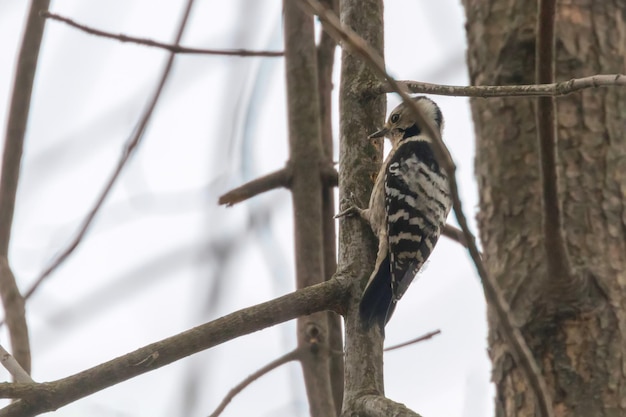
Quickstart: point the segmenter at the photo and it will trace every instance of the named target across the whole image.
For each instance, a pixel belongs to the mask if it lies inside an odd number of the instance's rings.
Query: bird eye
[[[398,114],[394,114],[390,117],[390,121],[393,123],[397,123],[400,117],[400,115]]]

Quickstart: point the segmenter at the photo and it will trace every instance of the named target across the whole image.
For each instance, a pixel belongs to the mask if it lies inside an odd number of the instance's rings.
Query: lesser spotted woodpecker
[[[372,134],[369,138],[387,137],[391,143],[391,149],[377,176],[367,209],[351,207],[339,215],[357,214],[369,223],[379,240],[379,245],[376,263],[365,289],[360,304],[360,315],[367,329],[377,322],[383,328],[390,318],[397,302],[403,295],[412,281],[431,253],[440,235],[451,207],[451,198],[446,174],[438,164],[431,148],[432,139],[424,133],[407,106],[400,104],[391,113],[383,128]],[[443,115],[436,103],[424,96],[413,97],[425,116],[429,117],[441,131],[443,127]]]

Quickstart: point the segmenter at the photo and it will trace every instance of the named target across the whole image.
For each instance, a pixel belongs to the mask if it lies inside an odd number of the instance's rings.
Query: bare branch
[[[290,167],[289,163],[286,167],[279,170],[256,179],[249,182],[226,193],[219,197],[218,204],[223,205],[232,206],[267,191],[282,187],[288,187],[291,181],[292,173],[291,165]]]
[[[176,54],[170,53],[166,64],[163,70],[158,84],[149,103],[137,125],[134,132],[127,141],[123,152],[114,170],[93,207],[87,215],[73,240],[50,264],[40,275],[24,296],[27,300],[35,292],[45,279],[63,263],[73,252],[81,242],[110,192],[117,181],[130,158],[138,148],[151,117],[163,90],[165,84],[169,76]],[[190,13],[194,0],[188,0],[181,20],[178,28],[174,43],[178,45],[183,35]]]
[[[24,299],[18,288],[8,261],[8,254],[22,155],[24,138],[29,114],[32,91],[45,24],[38,16],[38,10],[49,8],[49,0],[35,0],[31,2],[16,68],[15,78],[9,111],[0,178],[0,254],[2,265],[0,272],[0,295],[4,306],[6,320],[11,338],[12,349],[16,359],[28,373],[31,366],[30,345],[24,307]]]
[[[402,343],[385,348],[384,351],[386,352],[394,350],[414,344],[430,339],[435,336],[441,333],[441,330],[435,330],[437,331],[433,331],[421,336]]]
[[[336,244],[337,240],[334,217],[335,206],[334,187],[337,186],[338,174],[333,165],[332,95],[333,85],[333,73],[336,42],[327,32],[321,31],[317,49],[318,92],[320,102],[320,116],[321,138],[323,153],[323,159],[320,167],[322,179],[322,222],[323,244],[323,262],[325,279],[331,279],[337,268],[336,256],[337,252]],[[330,360],[330,379],[335,407],[337,415],[340,415],[343,402],[344,359],[343,355],[331,355]],[[328,345],[331,350],[343,350],[343,331],[341,323],[341,317],[336,313],[328,312]],[[323,0],[324,4],[338,13],[339,9],[339,0]]]
[[[25,301],[18,289],[15,278],[7,259],[5,256],[0,256],[0,294],[5,312],[5,320],[7,324],[11,340],[11,345],[13,352],[15,358],[26,371],[28,373],[31,367],[31,355],[28,328],[25,313]]]
[[[458,196],[455,181],[450,182],[454,184],[453,193],[455,200],[455,212],[457,220],[463,231],[468,244],[468,250],[475,265],[481,280],[487,301],[493,307],[504,334],[530,385],[544,416],[552,417],[552,400],[546,382],[532,353],[519,329],[515,323],[509,306],[498,284],[492,276],[488,275],[482,261],[473,236],[470,232]]]
[[[0,362],[5,368],[14,378],[17,383],[32,383],[34,382],[30,375],[25,371],[11,354],[0,344]]]
[[[71,376],[56,381],[38,384],[0,384],[0,397],[6,397],[11,394],[19,393],[21,399],[0,410],[0,417],[27,417],[54,410],[91,394],[134,377],[154,370],[193,354],[213,347],[238,337],[302,316],[325,310],[339,311],[349,293],[349,285],[343,277],[338,278],[305,288],[267,302],[243,309],[202,325],[146,346]]]
[[[599,74],[597,75],[555,83],[527,85],[483,86],[457,86],[434,84],[423,82],[405,80],[397,82],[402,88],[411,93],[417,93],[450,96],[483,97],[481,98],[496,97],[560,96],[571,94],[584,89],[615,86],[626,86],[626,74]],[[395,92],[389,83],[385,82],[372,88],[372,93],[379,94]]]
[[[4,382],[0,382],[0,398],[17,399],[32,395],[34,391],[40,384],[33,382],[34,383],[13,382],[15,383]]]
[[[290,163],[293,169],[291,192],[294,215],[295,265],[297,288],[303,288],[325,280],[323,243],[322,202],[322,181],[321,168],[323,159],[320,118],[319,86],[317,70],[317,55],[313,17],[304,11],[293,0],[283,0],[286,86],[287,96]],[[309,347],[301,358],[301,362],[311,417],[330,417],[336,414],[330,378],[330,356],[320,354],[319,349],[313,349],[320,343],[328,344],[328,314],[318,313],[310,316],[299,318],[297,324],[298,346]]]
[[[279,367],[294,360],[298,360],[307,349],[304,347],[299,347],[269,363],[252,374],[250,375],[237,385],[231,389],[221,402],[213,413],[211,413],[209,417],[218,417],[223,412],[226,407],[233,399],[237,395],[245,389],[249,385],[266,374]]]
[[[251,181],[236,188],[220,196],[217,204],[229,206],[229,207],[268,191],[283,187],[284,188],[290,187],[293,173],[292,164],[288,164],[284,168]],[[337,172],[333,167],[322,164],[320,173],[322,182],[328,186],[337,186]]]
[[[376,73],[388,83],[402,98],[404,103],[412,110],[414,115],[427,134],[434,139],[433,144],[433,149],[438,160],[448,174],[455,215],[468,244],[468,250],[480,277],[487,300],[493,306],[507,340],[520,363],[540,405],[545,405],[542,409],[542,413],[546,416],[551,416],[551,398],[541,371],[520,331],[514,323],[510,308],[504,297],[497,283],[487,272],[483,264],[473,236],[468,227],[459,196],[458,186],[455,175],[456,168],[448,150],[442,140],[439,131],[428,118],[424,117],[416,103],[410,98],[401,85],[386,72],[381,56],[351,29],[341,24],[336,15],[331,11],[325,8],[317,0],[299,0],[314,11],[320,18],[325,29],[352,50],[362,57]]]
[[[442,235],[448,238],[457,242],[463,246],[467,248],[468,246],[466,238],[463,231],[447,223],[442,230]]]
[[[42,17],[58,21],[80,30],[86,33],[101,37],[112,39],[122,42],[133,43],[145,46],[164,49],[172,53],[181,54],[198,54],[228,56],[251,57],[257,56],[260,57],[281,57],[285,54],[281,51],[252,51],[244,49],[209,49],[185,47],[178,45],[178,43],[172,44],[168,44],[145,38],[134,37],[122,34],[115,34],[97,29],[78,23],[71,19],[48,11],[44,11],[40,13]]]
[[[408,408],[404,405],[390,400],[383,396],[377,395],[363,395],[356,400],[355,405],[355,415],[362,417],[382,417],[386,416],[403,417],[422,417]]]

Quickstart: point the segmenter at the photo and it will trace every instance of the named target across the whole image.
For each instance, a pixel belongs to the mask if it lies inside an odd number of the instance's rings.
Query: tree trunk
[[[349,50],[342,49],[339,111],[340,119],[339,191],[341,200],[347,199],[361,207],[365,207],[382,159],[382,142],[374,143],[367,138],[370,133],[377,130],[384,120],[386,97],[382,95],[372,95],[367,88],[378,80],[364,60]],[[345,338],[345,361],[344,394],[342,416],[354,415],[357,400],[365,394],[384,395],[383,374],[383,336],[379,333],[362,331],[358,325],[358,306],[364,286],[373,268],[377,245],[376,239],[368,225],[358,218],[341,218],[339,236],[338,273],[349,276],[353,284],[350,302],[344,316]],[[352,29],[382,55],[384,43],[383,0],[341,0],[341,22]]]
[[[541,223],[541,190],[534,113],[534,98],[473,99],[471,103],[476,131],[476,172],[480,196],[479,225],[485,262],[489,271],[499,282],[512,308],[513,314],[537,360],[551,392],[556,416],[618,416],[626,413],[626,259],[626,90],[622,88],[587,89],[580,93],[557,98],[558,166],[558,192],[563,211],[564,233],[574,272],[593,284],[583,298],[552,309],[546,300],[551,276],[547,277]],[[537,3],[523,0],[463,0],[467,15],[468,61],[471,82],[475,85],[533,84],[535,71],[535,32]],[[626,64],[626,3],[601,0],[585,0],[576,2],[558,2],[556,20],[556,82],[601,73],[624,73]],[[495,319],[490,315],[490,353],[494,368],[493,379],[497,387],[496,416],[535,416],[535,399],[500,334]]]

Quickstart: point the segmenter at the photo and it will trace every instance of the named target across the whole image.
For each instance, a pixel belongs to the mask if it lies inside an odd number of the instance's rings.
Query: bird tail
[[[362,321],[366,330],[370,328],[377,323],[383,331],[386,324],[389,320],[395,308],[395,302],[393,302],[391,283],[390,259],[388,255],[380,264],[372,279],[371,278],[366,287],[360,303],[359,310]]]

